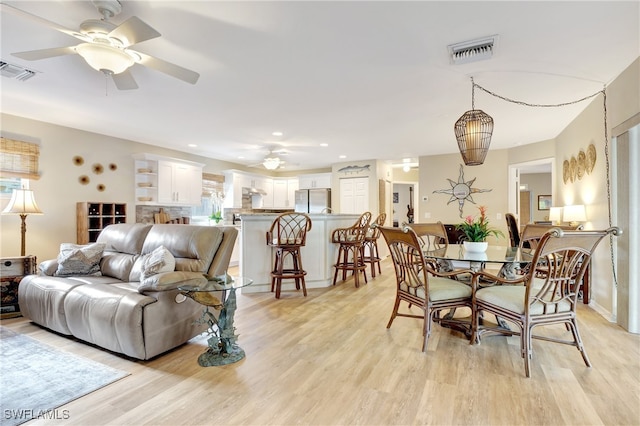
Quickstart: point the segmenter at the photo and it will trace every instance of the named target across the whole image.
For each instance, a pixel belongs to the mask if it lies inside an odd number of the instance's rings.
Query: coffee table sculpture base
[[[209,336],[207,340],[208,348],[198,359],[198,364],[203,367],[227,365],[237,362],[245,358],[245,351],[236,344],[237,338],[234,325],[234,317],[237,306],[236,299],[236,289],[252,284],[252,280],[238,277],[234,278],[226,276],[225,277],[211,280],[207,284],[200,286],[183,286],[179,288],[183,295],[187,296],[204,305],[205,309],[199,322],[207,324]],[[223,302],[211,294],[212,291],[223,291]],[[218,318],[208,309],[211,307],[220,311]],[[226,299],[224,293],[228,293]]]
[[[244,350],[239,347],[235,346],[230,353],[223,353],[215,351],[210,348],[205,352],[199,356],[198,360],[198,364],[203,367],[216,366],[231,364],[239,361],[245,358],[245,354]]]

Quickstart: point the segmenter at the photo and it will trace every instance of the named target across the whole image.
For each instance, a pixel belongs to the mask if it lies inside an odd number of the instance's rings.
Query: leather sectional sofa
[[[25,276],[19,285],[18,296],[22,314],[34,322],[61,334],[68,335],[130,357],[147,360],[184,343],[205,330],[206,326],[197,323],[202,314],[204,307],[191,299],[183,297],[177,289],[179,285],[205,283],[207,278],[226,274],[238,230],[232,227],[215,227],[172,224],[115,224],[105,228],[98,237],[97,244],[105,249],[102,256],[98,255],[100,271],[95,275],[61,274],[59,260],[51,260],[40,263],[40,274]],[[146,276],[142,261],[164,246],[175,260],[175,270]]]

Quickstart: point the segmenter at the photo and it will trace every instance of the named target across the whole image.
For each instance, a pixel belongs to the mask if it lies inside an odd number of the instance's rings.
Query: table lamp
[[[33,191],[26,189],[14,189],[10,200],[6,208],[2,212],[2,214],[16,214],[20,215],[21,221],[21,256],[25,256],[26,218],[28,214],[43,214],[36,204]]]
[[[582,222],[586,222],[587,218],[586,217],[586,211],[584,205],[574,205],[570,206],[565,206],[563,210],[563,222],[569,222],[571,226],[578,226]]]
[[[550,207],[549,220],[555,225],[561,224],[562,214],[562,207]]]

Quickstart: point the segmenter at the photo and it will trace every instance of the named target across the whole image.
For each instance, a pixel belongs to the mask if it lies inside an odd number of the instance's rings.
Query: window
[[[35,180],[39,179],[38,165],[39,153],[39,147],[37,144],[9,139],[2,137],[0,139],[0,178],[34,179]]]
[[[221,195],[223,191],[224,176],[208,173],[202,173],[202,202],[200,206],[193,207],[192,214],[192,220],[199,222],[206,221],[213,212],[213,199],[216,194]]]

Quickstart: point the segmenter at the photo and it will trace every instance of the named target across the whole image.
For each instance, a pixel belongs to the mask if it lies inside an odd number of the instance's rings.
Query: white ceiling
[[[135,49],[201,73],[199,81],[194,86],[137,64],[131,70],[140,89],[122,92],[75,54],[30,62],[11,56],[12,52],[76,45],[80,41],[32,20],[1,10],[1,60],[39,71],[39,75],[24,82],[1,78],[1,112],[243,164],[259,163],[271,146],[287,147],[289,169],[309,169],[327,167],[334,163],[373,159],[401,162],[401,158],[458,152],[452,125],[471,105],[471,76],[480,85],[500,95],[535,104],[573,101],[601,90],[640,55],[640,3],[636,1],[534,2],[434,1],[416,2],[176,1],[123,1],[123,12],[111,20],[117,25],[135,15],[160,32],[162,37],[136,44]],[[475,105],[495,118],[492,148],[506,148],[554,138],[587,104],[558,108],[532,108],[506,102],[476,90]],[[83,20],[101,18],[91,1],[8,1],[4,2],[74,30]],[[447,45],[493,34],[500,35],[493,59],[462,65],[449,64]],[[284,131],[284,137],[272,137],[272,131]]]

